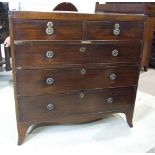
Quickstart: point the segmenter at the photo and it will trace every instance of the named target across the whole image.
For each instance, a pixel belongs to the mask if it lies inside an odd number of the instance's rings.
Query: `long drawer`
[[[116,66],[112,67],[108,66],[110,67],[94,67],[72,68],[63,68],[53,69],[31,70],[17,70],[16,75],[18,83],[17,84],[17,94],[20,95],[28,96],[35,95],[47,94],[58,93],[67,91],[78,90],[101,88],[126,86],[137,85],[138,76],[139,72],[139,66]]]
[[[83,44],[64,44],[66,43],[59,44],[61,43],[54,44],[50,42],[34,42],[30,43],[29,42],[19,45],[15,45],[14,49],[15,51],[15,62],[17,67],[30,66],[43,66],[52,65],[73,64],[94,63],[139,63],[139,55],[141,51],[141,45],[138,41],[135,45],[134,42],[109,42],[105,43]]]
[[[143,30],[144,24],[141,22],[127,22],[125,21],[121,22],[103,21],[88,21],[87,24],[87,32],[86,39],[89,40],[119,40],[126,39],[124,40],[133,39],[142,39],[143,37]]]
[[[106,89],[95,91],[90,91],[76,92],[68,94],[47,95],[43,96],[31,97],[19,97],[19,106],[20,112],[21,114],[19,119],[22,121],[28,121],[46,119],[51,119],[54,117],[58,117],[58,116],[62,117],[65,116],[78,115],[92,113],[96,113],[100,112],[118,110],[132,106],[134,103],[136,93],[136,89],[134,87],[131,87],[127,88],[116,88]]]
[[[17,29],[20,33],[14,33],[14,40],[81,40],[83,35],[83,25],[82,21],[78,21],[62,20],[36,20],[20,19],[16,19],[12,22],[15,22],[15,24],[13,28],[16,32]]]

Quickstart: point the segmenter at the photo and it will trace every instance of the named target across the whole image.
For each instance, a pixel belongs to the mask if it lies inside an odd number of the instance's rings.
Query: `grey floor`
[[[139,90],[148,94],[154,95],[155,97],[155,69],[148,68],[150,69],[146,72],[142,71],[141,72],[139,82],[138,88]]]
[[[134,114],[133,121],[134,127],[130,129],[126,122],[125,116],[122,114],[116,114],[108,116],[98,121],[89,123],[73,125],[54,125],[46,127],[42,127],[35,130],[26,138],[24,144],[21,146],[17,146],[17,137],[16,121],[14,101],[13,86],[10,82],[12,78],[11,72],[0,71],[0,101],[1,105],[0,112],[0,120],[1,124],[0,131],[0,146],[1,144],[0,154],[11,154],[34,154],[70,154],[68,155],[75,154],[95,154],[99,155],[105,153],[143,153],[148,152],[151,148],[155,147],[155,92],[155,69],[149,69],[148,72],[141,71],[139,82]]]

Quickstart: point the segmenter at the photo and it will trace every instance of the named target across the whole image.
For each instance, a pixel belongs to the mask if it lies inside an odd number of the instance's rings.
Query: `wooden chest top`
[[[42,12],[24,11],[10,11],[10,13],[9,14],[13,17],[11,18],[32,19],[51,19],[68,20],[77,20],[75,21],[82,20],[111,20],[116,21],[114,20],[121,21],[144,21],[145,17],[146,19],[145,15],[137,14],[113,14],[109,13],[95,14],[82,13],[70,12]]]

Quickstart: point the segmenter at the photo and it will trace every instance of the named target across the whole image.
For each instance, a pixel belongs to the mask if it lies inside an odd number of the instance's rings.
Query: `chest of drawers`
[[[17,125],[19,138],[18,139],[18,144],[21,144],[24,140],[28,127],[34,124],[51,123],[80,123],[100,119],[105,115],[115,113],[125,113],[129,126],[132,127],[132,120],[136,95],[140,65],[140,59],[143,43],[144,16],[140,15],[96,14],[65,13],[25,12],[11,12],[9,16],[12,47],[14,87],[16,105]]]

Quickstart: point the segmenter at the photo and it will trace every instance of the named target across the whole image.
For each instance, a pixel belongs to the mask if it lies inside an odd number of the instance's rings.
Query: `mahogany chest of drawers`
[[[140,15],[96,14],[65,13],[63,12],[52,13],[44,12],[11,12],[9,16],[12,47],[14,87],[16,105],[17,125],[19,138],[18,139],[18,144],[21,144],[24,140],[28,127],[34,124],[51,123],[77,123],[90,121],[99,119],[108,114],[117,113],[125,113],[129,126],[132,127],[132,120],[136,95],[140,66],[140,59],[143,43],[144,16]]]

